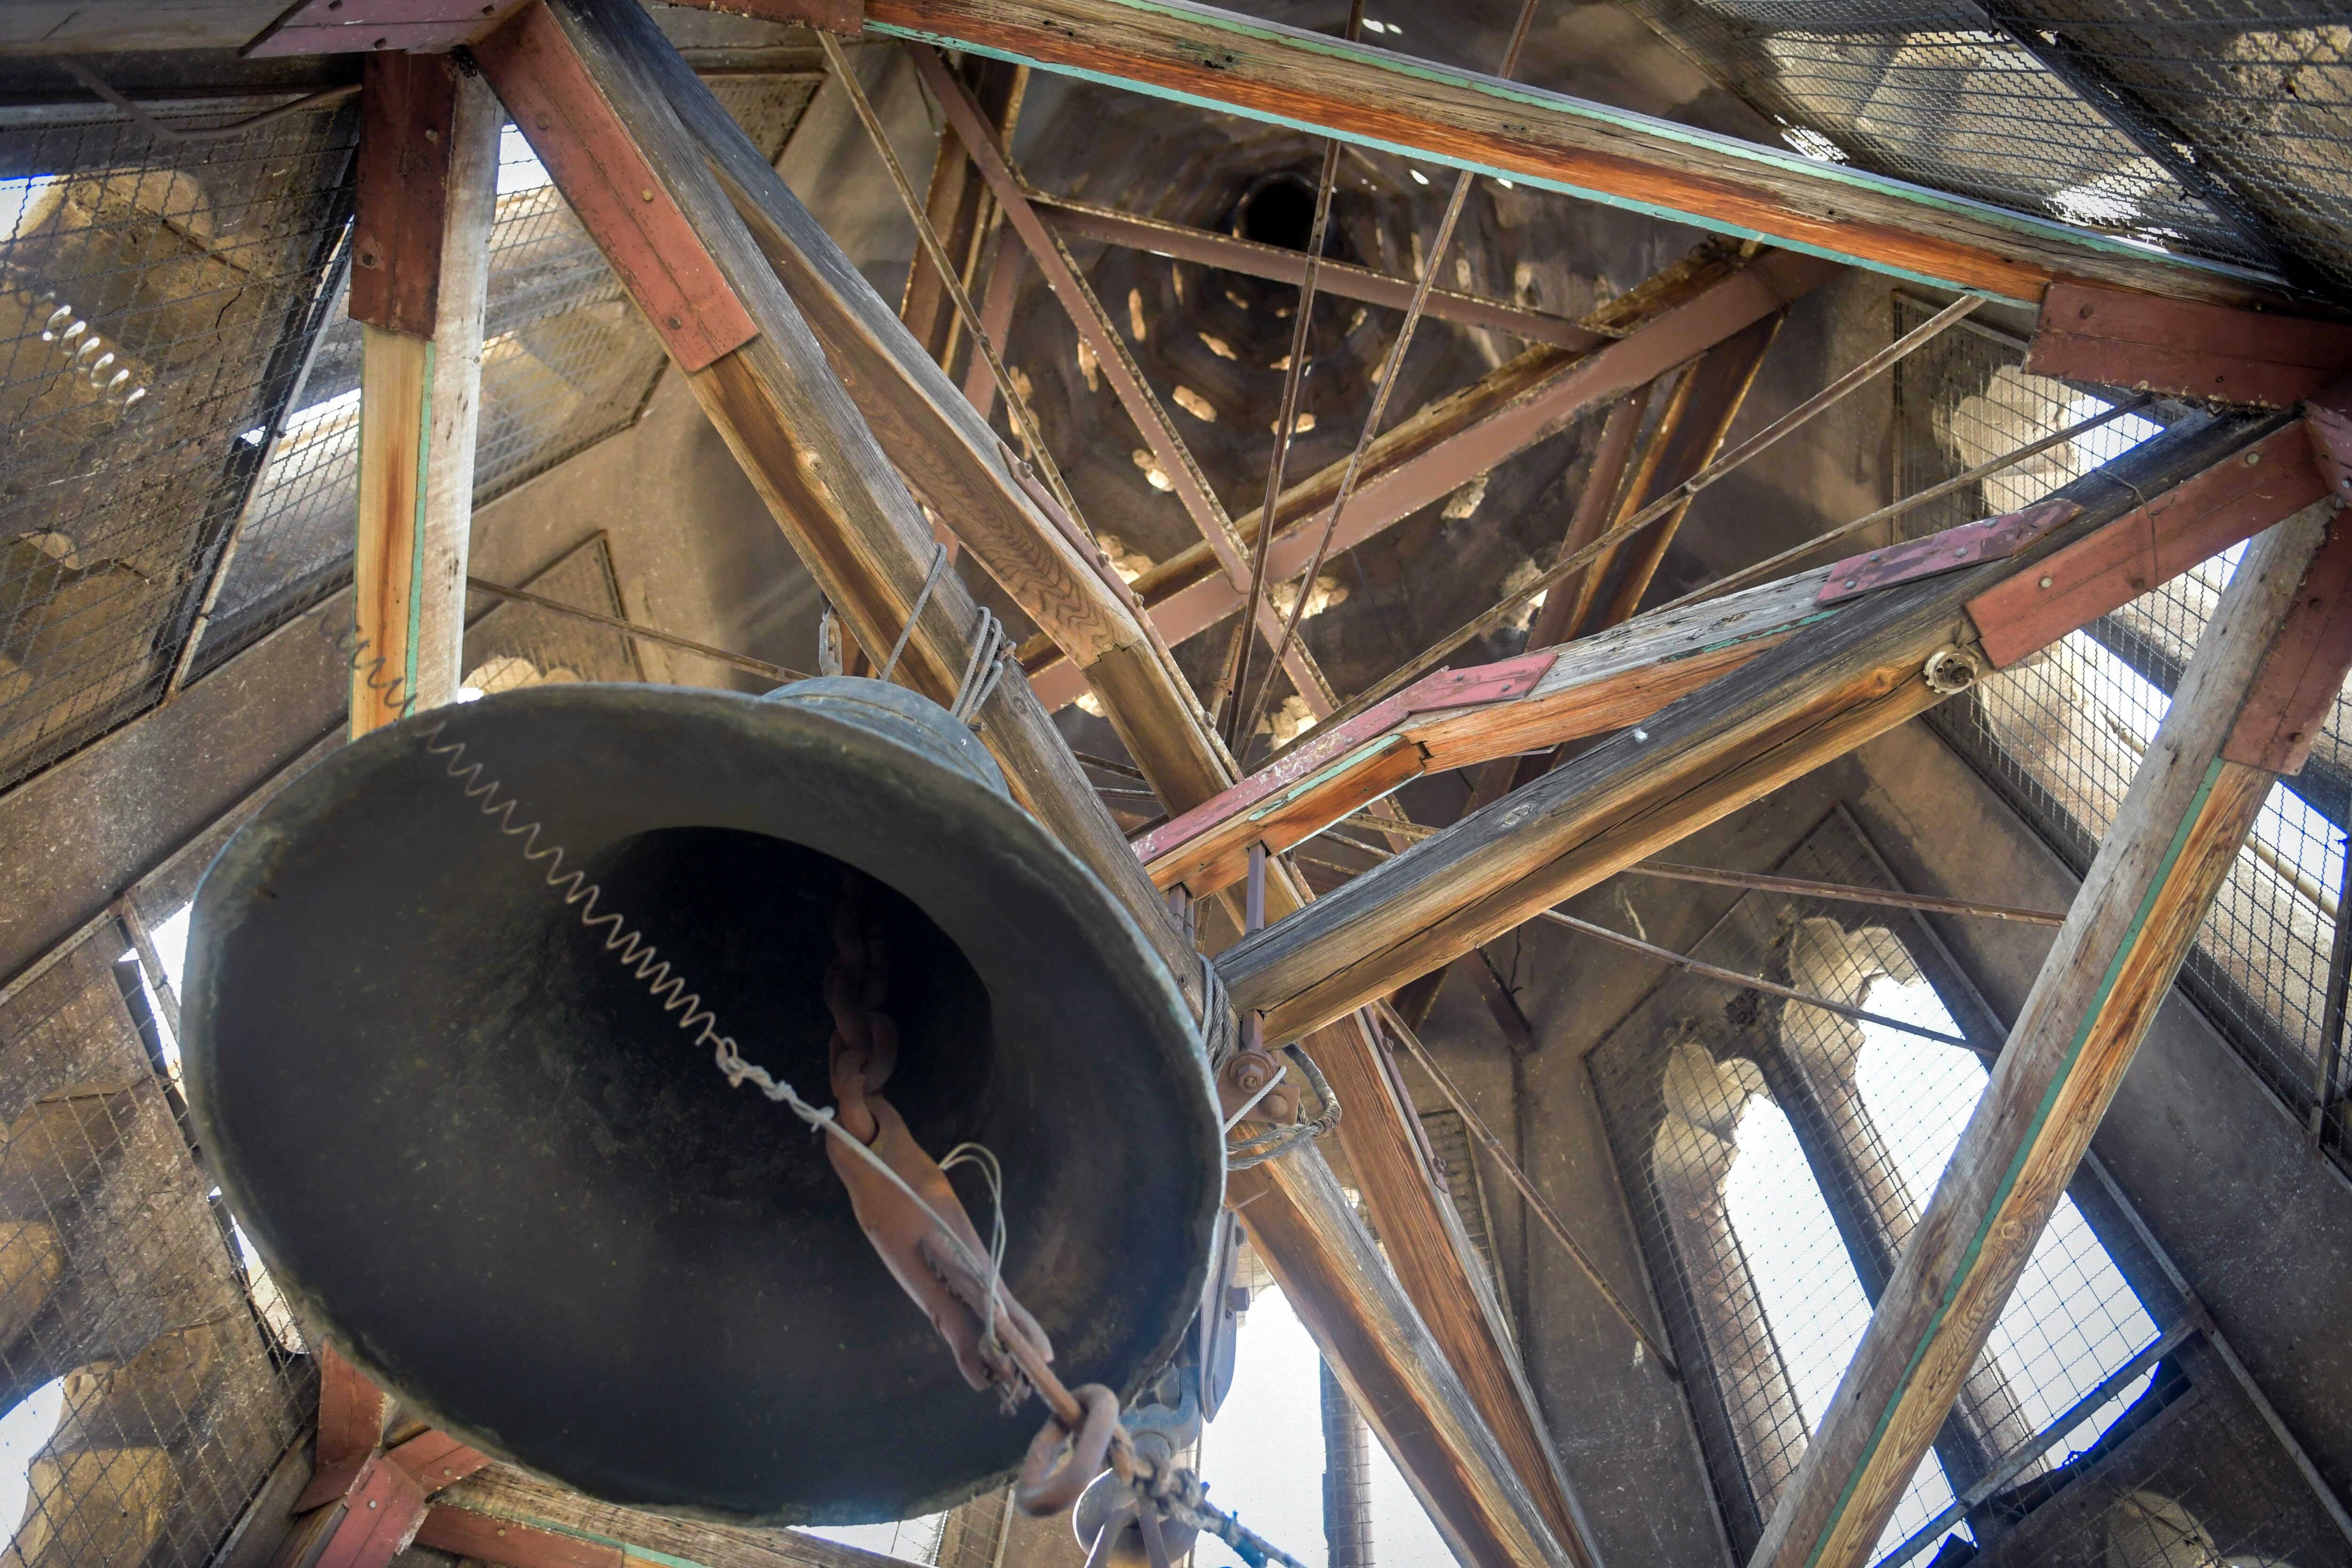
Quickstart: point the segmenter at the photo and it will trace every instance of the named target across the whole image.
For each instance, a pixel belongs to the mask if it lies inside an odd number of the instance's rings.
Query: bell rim
[[[352,741],[289,781],[222,846],[199,879],[190,929],[181,1049],[190,1118],[225,1197],[310,1341],[321,1341],[432,1426],[529,1476],[620,1506],[701,1522],[755,1527],[873,1522],[864,1510],[798,1506],[752,1512],[673,1500],[609,1497],[518,1453],[497,1435],[452,1414],[433,1396],[415,1392],[330,1309],[250,1192],[235,1152],[239,1142],[217,1118],[206,1079],[217,1071],[212,973],[235,924],[201,919],[207,898],[246,893],[269,875],[263,842],[274,824],[346,778],[374,769],[449,721],[478,722],[540,704],[659,703],[680,717],[700,709],[731,724],[766,729],[781,739],[799,730],[819,730],[852,745],[880,748],[940,767],[939,760],[881,731],[853,724],[827,710],[730,691],[626,683],[572,682],[513,690],[409,717]],[[1191,1011],[1167,966],[1129,912],[1071,850],[1009,797],[964,773],[949,770],[955,790],[1003,837],[1021,842],[1025,864],[1033,870],[1046,868],[1100,906],[1092,934],[1116,933],[1190,1046],[1181,1055],[1194,1068],[1204,1158],[1214,1173],[1195,1213],[1185,1215],[1186,1288],[1175,1293],[1151,1346],[1117,1390],[1123,1405],[1178,1350],[1206,1279],[1213,1228],[1224,1197],[1224,1144],[1216,1117],[1213,1082]],[[906,1517],[940,1510],[1010,1482],[1018,1460],[1001,1470],[913,1501]],[[778,830],[772,835],[857,867],[850,856]]]

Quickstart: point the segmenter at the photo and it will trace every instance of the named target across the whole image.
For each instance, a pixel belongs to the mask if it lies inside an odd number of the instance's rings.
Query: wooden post
[[[350,311],[363,330],[355,595],[357,631],[351,703],[352,733],[356,737],[413,711],[453,700],[459,681],[489,232],[494,215],[499,107],[478,76],[448,56],[384,53],[365,58]]]
[[[2352,664],[2352,529],[2330,526],[2333,502],[2320,502],[2264,534],[2240,563],[2057,938],[1980,1100],[1828,1409],[1751,1560],[1752,1568],[1857,1568],[1866,1561],[2016,1283],[2283,767],[2292,772]]]
[[[494,211],[499,106],[477,74],[447,55],[386,53],[365,58],[350,309],[363,331],[351,725],[352,738],[455,698],[460,675],[488,241]],[[429,1492],[381,1452],[386,1396],[330,1346],[320,1346],[320,1407],[312,1479],[293,1510],[309,1515],[289,1538],[280,1560],[318,1568],[381,1568],[411,1543]]]
[[[1265,1012],[1268,1039],[1285,1040],[1371,1001],[1935,705],[1943,696],[1924,679],[1927,658],[1946,648],[1985,663],[1985,616],[2006,584],[2029,584],[2063,571],[2070,547],[2104,560],[2108,539],[2141,544],[2125,563],[2140,575],[2134,593],[2310,504],[2326,492],[2300,426],[2273,416],[2183,424],[2058,492],[2083,510],[2013,556],[1976,568],[1881,588],[1819,612],[1797,636],[1630,728],[1220,954],[1217,966],[1238,1006]],[[2202,529],[2220,541],[2210,548],[2140,564],[2152,532],[2177,542]],[[2008,636],[2031,651],[2082,623],[2060,617]],[[2100,614],[2102,577],[2071,597]]]

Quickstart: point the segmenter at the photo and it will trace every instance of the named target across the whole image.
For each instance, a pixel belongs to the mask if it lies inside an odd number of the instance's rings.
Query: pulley
[[[1002,1167],[1005,1286],[1053,1344],[1059,1378],[1132,1394],[1174,1349],[1202,1297],[1224,1169],[1217,1109],[1198,1034],[1171,976],[1118,900],[1013,801],[986,751],[936,704],[881,681],[826,678],[758,699],[717,692],[588,684],[530,689],[419,716],[357,741],[286,787],[226,847],[198,892],[187,976],[185,1064],[199,1133],[234,1210],[310,1332],[472,1445],[609,1501],[748,1523],[847,1522],[902,1518],[946,1507],[1009,1474],[1040,1420],[977,1391],[866,1242],[821,1135],[715,1065],[696,1018],[816,1105],[832,1104],[845,930],[868,933],[877,971],[854,970],[888,1023],[887,1104],[932,1156],[976,1143]],[[975,1163],[949,1177],[984,1236],[992,1200]]]

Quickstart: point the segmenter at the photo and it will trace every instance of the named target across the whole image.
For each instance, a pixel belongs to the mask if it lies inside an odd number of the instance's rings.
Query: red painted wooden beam
[[[2304,426],[2296,423],[2054,553],[2032,571],[2018,574],[1969,602],[1966,608],[1980,632],[1983,649],[1995,668],[2006,668],[2154,587],[2324,498],[2329,492]]]
[[[2029,373],[2175,395],[2274,408],[2290,407],[2352,370],[2352,325],[2162,298],[2141,293],[2062,283],[2049,289],[2024,363]]]
[[[415,1537],[415,1544],[509,1568],[623,1568],[625,1554],[619,1548],[446,1505],[431,1507]]]

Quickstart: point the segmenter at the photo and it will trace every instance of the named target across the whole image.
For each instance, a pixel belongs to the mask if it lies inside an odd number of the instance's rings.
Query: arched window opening
[[[2032,1429],[2039,1430],[2156,1336],[2158,1330],[2071,1199],[2063,1195],[1989,1342],[1988,1350]],[[1968,1051],[1865,1024],[1859,1087],[1915,1209],[1923,1212],[1990,1076],[1984,1062]],[[1882,974],[1866,989],[1868,1009],[1944,1032],[1958,1032],[1940,1000],[1925,979],[1898,980]],[[2084,1447],[2145,1391],[2149,1379],[2144,1377],[2072,1433],[2057,1451]]]
[[[7,1521],[12,1542],[20,1531],[31,1500],[31,1470],[36,1459],[56,1431],[64,1411],[64,1378],[56,1378],[36,1388],[0,1418],[0,1519]]]
[[[1760,1092],[1749,1099],[1737,1123],[1736,1154],[1724,1187],[1724,1205],[1785,1365],[1808,1436],[1817,1427],[1869,1322],[1872,1308],[1853,1270],[1832,1215],[1786,1113]],[[1954,1500],[1940,1462],[1931,1452],[1915,1473],[1879,1546],[1882,1551],[1907,1538]]]

